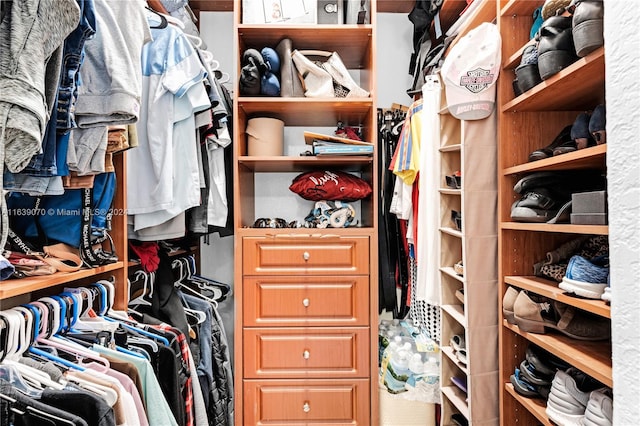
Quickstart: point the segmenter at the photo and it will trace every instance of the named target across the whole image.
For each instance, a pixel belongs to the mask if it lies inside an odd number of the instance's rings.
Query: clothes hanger
[[[160,23],[156,26],[150,26],[150,28],[155,29],[163,29],[167,27],[168,23],[168,21],[165,15],[158,12],[148,7],[145,7],[147,10],[160,18]]]

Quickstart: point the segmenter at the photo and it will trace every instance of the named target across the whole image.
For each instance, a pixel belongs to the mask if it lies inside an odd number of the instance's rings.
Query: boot
[[[291,56],[293,48],[291,39],[285,38],[280,41],[276,47],[276,51],[280,59],[280,97],[304,97],[304,90]]]

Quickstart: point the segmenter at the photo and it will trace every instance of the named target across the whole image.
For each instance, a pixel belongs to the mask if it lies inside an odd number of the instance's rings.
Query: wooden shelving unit
[[[296,128],[321,127],[330,135],[340,120],[347,126],[361,126],[364,140],[375,141],[377,137],[377,115],[375,99],[376,3],[372,4],[371,23],[363,25],[258,25],[242,23],[242,0],[234,2],[234,46],[240,58],[247,48],[275,47],[282,38],[290,38],[295,49],[337,51],[348,69],[359,72],[359,85],[372,93],[368,98],[244,97],[235,81],[234,124],[234,292],[235,310],[234,335],[235,421],[237,425],[280,424],[373,425],[379,424],[378,379],[378,319],[377,196],[352,203],[357,212],[357,226],[346,228],[251,228],[257,217],[272,217],[279,204],[306,207],[301,217],[294,211],[289,214],[301,222],[316,202],[303,199],[287,188],[295,174],[307,171],[339,170],[353,173],[366,180],[377,195],[377,151],[371,156],[317,157],[295,155],[309,148],[286,132]],[[246,126],[252,117],[270,117],[283,120],[285,128],[285,156],[248,156]],[[261,198],[260,185],[266,182],[279,200]],[[236,67],[237,76],[241,68],[239,62]]]
[[[502,297],[509,286],[551,299],[604,318],[611,318],[611,309],[605,302],[574,297],[559,289],[556,282],[533,276],[533,265],[564,242],[581,235],[608,235],[608,225],[586,225],[525,223],[511,222],[510,209],[513,202],[519,198],[512,188],[521,177],[533,172],[594,169],[606,172],[606,145],[601,145],[538,161],[528,162],[529,153],[546,145],[566,126],[573,123],[578,113],[588,110],[605,101],[604,86],[605,51],[600,48],[577,61],[518,97],[513,94],[512,82],[524,48],[534,42],[528,38],[533,21],[532,12],[545,1],[500,0],[498,7],[498,23],[502,37],[503,64],[498,85],[499,133],[498,177],[499,191],[498,209],[499,231],[499,305],[502,313]],[[544,334],[527,333],[502,318],[500,336],[500,416],[502,425],[552,425],[546,414],[546,401],[539,398],[529,398],[519,395],[511,384],[509,377],[524,358],[527,346],[532,343],[543,348],[608,386],[612,386],[611,343],[576,340],[551,330]]]

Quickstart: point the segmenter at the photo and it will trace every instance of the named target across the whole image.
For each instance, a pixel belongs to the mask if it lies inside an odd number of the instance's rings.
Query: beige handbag
[[[333,52],[314,50],[294,50],[292,53],[292,58],[297,70],[303,81],[306,97],[317,98],[329,98],[336,97],[340,98],[363,97],[369,97],[370,93],[359,86],[352,78],[337,52]],[[320,58],[315,60],[309,58]]]

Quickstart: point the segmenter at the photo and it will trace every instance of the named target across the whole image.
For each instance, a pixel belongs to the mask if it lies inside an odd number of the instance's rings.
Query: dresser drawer
[[[367,275],[369,271],[369,237],[314,237],[286,238],[244,237],[243,242],[243,275],[268,275],[300,274],[313,275],[340,274],[354,274]]]
[[[284,380],[262,381],[244,380],[244,399],[254,403],[244,405],[244,425],[290,426],[295,425],[329,425],[333,426],[344,425],[370,425],[370,402],[369,381],[365,379],[356,380],[312,380],[306,381]]]
[[[253,329],[244,329],[244,378],[278,378],[367,377],[370,373],[370,345],[369,328],[265,328]]]
[[[245,326],[304,326],[308,325],[321,326],[333,325],[350,326],[365,326],[369,324],[369,280],[367,276],[344,276],[272,276],[243,278],[243,313]]]

